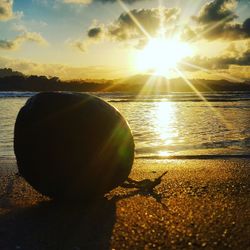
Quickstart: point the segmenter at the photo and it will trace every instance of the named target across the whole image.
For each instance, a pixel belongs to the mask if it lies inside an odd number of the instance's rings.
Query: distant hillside
[[[58,77],[34,76],[26,76],[18,72],[13,71],[10,69],[2,69],[0,72],[5,72],[8,76],[0,77],[0,91],[62,91],[93,92],[97,91],[114,92],[143,92],[147,93],[157,92],[155,93],[164,92],[192,92],[196,89],[201,92],[220,91],[250,91],[250,82],[244,82],[236,83],[223,80],[199,80],[193,79],[191,81],[193,88],[181,78],[173,79],[169,80],[163,77],[159,77],[147,75],[137,75],[124,79],[120,79],[115,81],[105,80],[98,82],[90,80],[61,81]],[[14,73],[9,75],[6,73]]]
[[[197,79],[193,79],[186,81],[181,78],[172,79],[168,79],[162,76],[142,75],[136,75],[120,80],[118,82],[112,89],[120,89],[124,91],[133,91],[137,92],[141,90],[141,91],[146,92],[159,92],[157,91],[166,92],[194,92],[195,89],[201,92],[222,91],[250,91],[250,82],[244,81],[246,82],[232,82],[225,80],[215,80]]]

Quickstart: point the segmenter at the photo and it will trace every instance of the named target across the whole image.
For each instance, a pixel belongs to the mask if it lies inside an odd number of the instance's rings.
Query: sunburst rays
[[[135,24],[141,31],[145,36],[147,39],[151,39],[151,37],[147,31],[145,29],[140,23],[137,19],[131,12],[124,2],[121,0],[117,0],[120,5],[129,16],[131,19]]]
[[[225,120],[218,110],[217,111],[198,89],[197,90],[190,80],[186,76],[178,67],[176,64],[173,69],[179,77],[181,77],[184,81],[202,101],[206,103],[206,104],[227,128],[231,128],[230,122]],[[148,93],[157,93],[157,90],[160,84],[161,88],[165,83],[166,89],[165,87],[166,92],[171,91],[171,87],[168,80],[165,79],[163,84],[163,78],[155,75],[151,75],[146,82],[142,87],[138,94],[139,96],[146,91]],[[122,0],[118,0],[118,2],[125,12],[129,15],[131,19],[135,24],[141,31],[145,36],[145,38],[149,41],[151,38],[150,34],[147,31],[135,16],[131,12],[124,2]],[[228,20],[231,16],[229,16],[224,19],[207,27],[204,31],[196,35],[192,40],[188,41],[189,43],[197,41],[197,40],[218,27]],[[165,17],[163,13],[163,7],[162,0],[159,0],[159,4],[158,9],[159,9],[160,25],[158,35],[160,38],[164,38],[165,34]],[[209,69],[204,68],[197,65],[186,62],[184,60],[180,63],[187,65],[192,68],[208,73],[212,73]],[[221,73],[216,73],[217,76],[224,79],[237,81],[241,81],[241,79],[236,78],[229,75],[219,74]],[[179,36],[176,33],[175,36]],[[213,75],[215,73],[213,70]],[[159,89],[162,91],[162,88]]]

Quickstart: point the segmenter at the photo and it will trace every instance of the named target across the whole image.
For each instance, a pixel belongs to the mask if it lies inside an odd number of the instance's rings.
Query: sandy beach
[[[13,249],[142,249],[250,249],[250,192],[249,175],[250,159],[233,159],[195,160],[159,160],[155,161],[136,159],[130,178],[141,182],[139,188],[121,187],[117,188],[101,199],[84,204],[83,203],[57,204],[42,196],[35,191],[18,175],[14,160],[1,160],[0,165],[0,250]],[[154,189],[149,187],[150,182],[166,171],[168,172]]]

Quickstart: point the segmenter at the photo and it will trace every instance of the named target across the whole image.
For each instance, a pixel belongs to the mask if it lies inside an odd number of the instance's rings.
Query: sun
[[[176,67],[177,65],[183,58],[192,54],[192,50],[189,44],[180,41],[176,39],[156,38],[151,38],[148,43],[143,50],[139,51],[137,55],[136,62],[137,69],[142,72],[152,71],[156,74],[162,75],[166,75],[168,71]]]

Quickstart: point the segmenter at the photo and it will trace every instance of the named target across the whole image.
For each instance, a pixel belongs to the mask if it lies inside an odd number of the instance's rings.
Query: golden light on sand
[[[142,72],[152,71],[156,74],[163,75],[167,75],[168,71],[176,66],[183,58],[192,54],[192,50],[189,44],[181,42],[181,41],[177,39],[155,38],[151,38],[148,43],[143,50],[139,51],[137,55],[136,62],[137,69]]]

